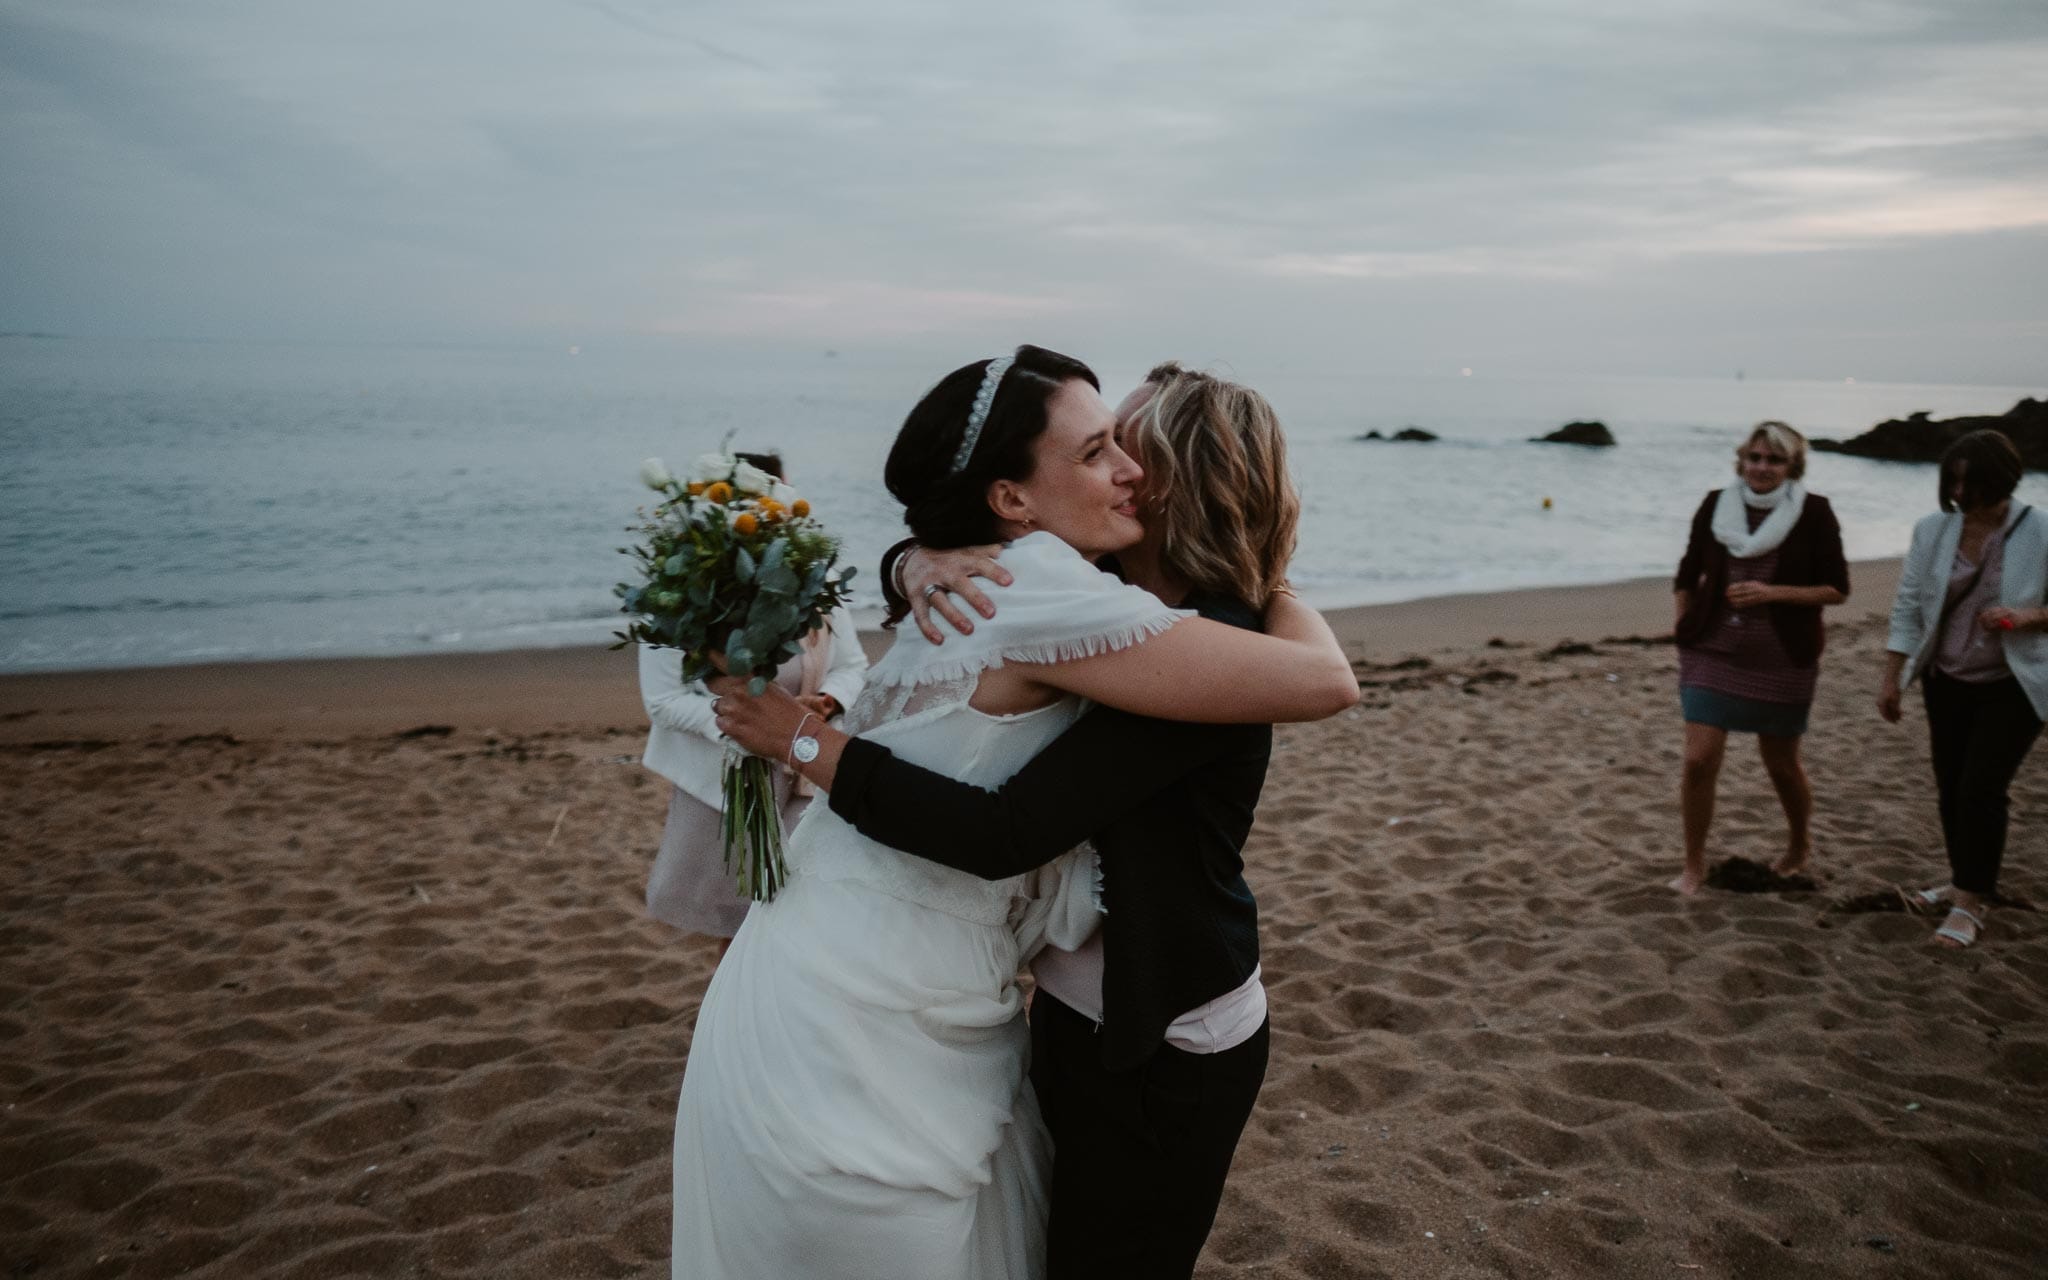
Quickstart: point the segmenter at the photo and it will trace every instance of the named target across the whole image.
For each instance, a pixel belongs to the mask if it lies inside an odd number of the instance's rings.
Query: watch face
[[[808,736],[797,737],[792,746],[792,756],[798,763],[809,763],[816,759],[820,750],[820,746],[816,738]]]

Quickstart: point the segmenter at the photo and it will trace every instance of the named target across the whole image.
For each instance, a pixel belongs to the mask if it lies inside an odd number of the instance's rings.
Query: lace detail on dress
[[[979,670],[943,681],[913,684],[883,684],[873,681],[865,683],[856,703],[846,714],[840,727],[850,736],[871,736],[874,729],[966,706],[978,687]]]

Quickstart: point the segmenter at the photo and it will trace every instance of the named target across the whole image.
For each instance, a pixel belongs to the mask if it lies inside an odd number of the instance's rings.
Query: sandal
[[[1933,939],[1954,944],[1954,949],[1967,949],[1978,941],[1985,926],[1984,920],[1979,916],[1960,906],[1952,906],[1943,925],[1934,932]],[[1967,926],[1957,923],[1958,915],[1968,922]]]
[[[1953,895],[1953,884],[1944,884],[1923,889],[1912,889],[1900,884],[1894,888],[1907,912],[1918,915],[1931,915]]]

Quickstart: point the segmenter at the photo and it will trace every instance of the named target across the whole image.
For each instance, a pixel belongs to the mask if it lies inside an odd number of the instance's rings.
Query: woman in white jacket
[[[1916,524],[1894,603],[1878,709],[1887,722],[1901,719],[1901,688],[1921,677],[1942,826],[1952,877],[1949,885],[1902,891],[1910,908],[1929,911],[1952,898],[1953,905],[1933,941],[1958,949],[1976,943],[1996,894],[2007,837],[2010,784],[2048,717],[2048,515],[2011,498],[2023,470],[2020,456],[2008,437],[1991,429],[1959,437],[1942,458],[1939,482],[1941,510]]]
[[[737,892],[735,876],[724,868],[720,824],[721,782],[724,746],[713,719],[712,696],[702,681],[682,682],[680,651],[640,646],[639,683],[651,727],[642,764],[673,784],[664,831],[646,887],[646,905],[651,916],[681,930],[731,940],[745,917],[751,901]],[[782,666],[775,681],[828,722],[854,704],[864,684],[867,661],[847,610],[835,609],[826,627],[807,635],[800,653]],[[785,833],[793,828],[815,790],[794,773],[777,771],[777,794]],[[784,480],[781,459],[775,454],[738,454],[741,459]]]

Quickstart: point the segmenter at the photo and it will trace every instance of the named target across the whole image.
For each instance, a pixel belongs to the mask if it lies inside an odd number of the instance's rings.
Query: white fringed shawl
[[[894,646],[868,673],[869,686],[919,686],[957,681],[1012,662],[1058,663],[1123,649],[1166,630],[1193,612],[1168,607],[1147,591],[1124,583],[1097,568],[1053,534],[1038,531],[1006,545],[997,558],[1015,579],[1010,586],[985,588],[998,613],[994,619],[978,620],[973,635],[961,636],[946,629],[944,642],[935,646],[914,627],[899,628]]]

